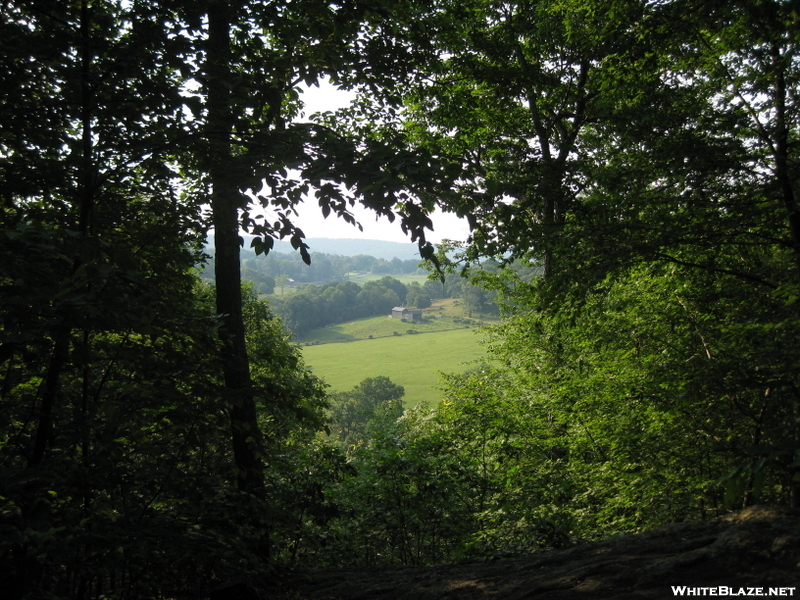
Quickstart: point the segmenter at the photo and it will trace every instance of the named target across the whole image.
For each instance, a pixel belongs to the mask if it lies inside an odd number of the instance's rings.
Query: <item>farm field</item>
[[[474,328],[426,333],[410,334],[342,343],[332,343],[303,347],[302,351],[306,362],[315,374],[325,379],[333,391],[347,391],[368,377],[385,376],[406,389],[405,403],[408,408],[423,403],[433,406],[440,402],[440,393],[436,388],[440,383],[439,372],[460,372],[469,367],[468,363],[479,360],[485,355],[479,331]]]
[[[439,332],[456,329],[464,329],[468,326],[480,325],[479,321],[455,317],[443,316],[439,318],[429,317],[420,323],[412,323],[390,318],[386,316],[380,316],[317,328],[302,336],[297,336],[296,341],[302,344],[322,344],[342,342],[350,342],[369,339],[370,337],[377,338],[396,336],[396,334],[407,335],[410,330],[419,333],[426,333]]]
[[[497,317],[486,315],[475,315],[475,318],[466,318],[465,312],[456,299],[434,300],[432,308],[422,310],[425,319],[420,323],[410,323],[383,316],[355,320],[314,329],[303,335],[296,336],[295,341],[304,344],[347,342],[366,339],[393,336],[397,333],[404,335],[413,330],[419,333],[451,330],[477,326],[498,321]]]

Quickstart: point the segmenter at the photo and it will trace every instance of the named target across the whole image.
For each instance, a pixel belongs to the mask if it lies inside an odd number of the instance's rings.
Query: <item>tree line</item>
[[[497,308],[493,301],[494,293],[473,285],[457,275],[450,275],[444,282],[428,280],[421,285],[416,281],[407,285],[389,276],[366,282],[360,286],[353,281],[331,282],[321,285],[305,284],[292,289],[290,293],[269,298],[270,306],[286,327],[296,335],[302,335],[313,329],[354,319],[379,316],[390,316],[393,307],[403,306],[419,309],[430,308],[434,299],[459,297],[469,312],[496,312]]]
[[[800,288],[800,212],[798,208],[798,13],[795,4],[771,0],[641,2],[580,0],[319,2],[39,0],[0,4],[0,207],[0,368],[0,585],[10,598],[126,598],[207,595],[210,584],[235,576],[253,581],[283,562],[431,563],[549,547],[683,519],[702,519],[755,502],[800,505],[800,402],[797,347]],[[447,377],[440,408],[399,412],[396,389],[382,382],[364,385],[330,407],[347,432],[325,438],[326,395],[265,305],[241,288],[241,231],[253,235],[252,251],[269,255],[274,239],[288,239],[304,262],[313,262],[293,208],[314,201],[324,215],[356,222],[349,209],[355,202],[397,221],[435,272],[470,275],[498,296],[505,320],[491,331],[492,366]],[[358,94],[353,105],[336,113],[302,117],[300,86],[325,79]],[[472,232],[458,255],[426,243],[434,206],[467,218]],[[203,241],[213,228],[215,286],[197,281]],[[389,394],[382,406],[363,399],[376,388]],[[478,267],[488,256],[498,267],[483,273]]]
[[[469,313],[498,312],[494,301],[495,293],[454,273],[447,274],[443,281],[430,279],[422,283],[414,282],[407,285],[388,275],[360,284],[349,279],[349,274],[354,272],[363,275],[366,271],[376,275],[388,271],[394,273],[429,273],[418,261],[385,260],[365,255],[350,257],[313,253],[311,265],[305,265],[300,256],[271,252],[265,257],[243,252],[241,276],[243,281],[249,281],[258,293],[269,296],[279,290],[280,294],[269,297],[270,306],[286,327],[296,335],[303,335],[312,329],[349,320],[390,314],[392,307],[403,306],[420,309],[429,308],[435,299],[460,298]],[[213,272],[208,269],[211,259],[207,257],[200,275],[202,280],[214,282]],[[479,265],[482,271],[489,271],[496,268],[496,262],[488,260]],[[524,271],[519,265],[513,265],[514,270]]]
[[[393,308],[405,302],[408,291],[406,285],[388,276],[382,279],[365,283],[362,288],[353,282],[331,283],[320,286],[304,286],[287,296],[271,302],[287,327],[296,334],[302,334],[311,329],[333,323],[343,322],[344,320],[375,316],[388,316]]]
[[[299,254],[288,254],[272,251],[266,256],[242,249],[242,278],[254,283],[259,293],[272,294],[280,282],[285,288],[290,279],[297,284],[305,283],[322,284],[334,281],[346,281],[353,275],[361,275],[368,273],[381,275],[424,274],[429,272],[421,266],[419,260],[401,260],[397,258],[389,260],[366,255],[348,256],[333,255],[315,252],[310,255],[310,264],[306,264]],[[214,281],[213,262],[213,248],[207,248],[206,252],[209,256],[202,265],[201,278]]]

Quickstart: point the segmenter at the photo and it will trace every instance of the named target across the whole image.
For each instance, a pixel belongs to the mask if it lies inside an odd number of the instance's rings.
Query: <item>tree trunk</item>
[[[230,63],[230,5],[224,1],[211,1],[208,9],[209,31],[207,54],[208,102],[209,173],[212,187],[211,200],[215,245],[216,309],[221,318],[222,364],[225,384],[228,394],[233,454],[237,472],[239,490],[258,495],[262,493],[263,475],[259,452],[261,436],[258,424],[245,342],[240,273],[240,243],[238,213],[242,200],[232,168],[231,70]]]
[[[776,41],[772,46],[772,57],[775,70],[775,136],[774,149],[775,173],[786,215],[796,267],[796,276],[800,276],[800,209],[795,195],[790,168],[790,129],[787,120],[787,107],[788,93],[786,77],[787,66],[779,45]],[[794,466],[789,468],[790,483],[790,507],[800,508],[800,467]],[[794,401],[795,424],[793,434],[795,449],[792,465],[800,464],[800,401]]]
[[[80,89],[81,157],[78,192],[75,202],[78,217],[77,224],[81,239],[86,239],[91,231],[91,218],[94,207],[96,171],[94,160],[94,152],[92,120],[95,107],[94,91],[91,84],[93,57],[94,59],[91,36],[91,16],[88,0],[83,0],[81,4],[80,29],[80,44],[81,85]],[[42,387],[42,401],[31,455],[28,461],[28,468],[37,468],[41,465],[48,445],[52,445],[53,433],[53,411],[58,399],[61,376],[69,361],[72,332],[72,315],[68,311],[61,316],[61,323],[53,332],[54,347]],[[77,273],[83,261],[78,257],[73,260],[72,275]]]

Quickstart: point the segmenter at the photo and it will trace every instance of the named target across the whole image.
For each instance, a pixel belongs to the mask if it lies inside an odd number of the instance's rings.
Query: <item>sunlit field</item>
[[[477,329],[460,329],[430,333],[409,334],[343,343],[332,343],[303,347],[303,354],[307,363],[317,375],[325,379],[334,391],[349,390],[367,377],[386,376],[406,389],[405,404],[409,407],[422,403],[435,406],[440,400],[440,392],[436,389],[440,384],[439,372],[460,372],[486,355],[485,348],[480,344],[481,336]],[[405,332],[412,324],[398,322],[398,328]]]

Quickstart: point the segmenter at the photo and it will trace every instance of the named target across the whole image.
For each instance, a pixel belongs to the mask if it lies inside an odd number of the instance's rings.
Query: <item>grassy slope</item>
[[[317,375],[325,379],[334,391],[344,391],[352,388],[365,378],[383,375],[388,377],[394,382],[405,387],[406,392],[405,401],[408,407],[424,402],[434,406],[441,398],[435,387],[440,384],[438,372],[459,372],[465,370],[465,363],[476,360],[484,355],[484,348],[479,344],[480,334],[474,329],[455,330],[411,335],[405,335],[343,343],[324,344],[302,348],[306,362]],[[404,324],[403,332],[412,326]]]
[[[328,343],[341,342],[349,342],[368,339],[370,335],[376,338],[395,336],[395,332],[404,335],[410,330],[414,330],[420,333],[438,332],[456,329],[465,329],[464,323],[455,323],[451,317],[429,318],[421,323],[413,323],[382,316],[328,326],[314,330],[303,336],[298,336],[297,341],[301,343],[314,342]]]
[[[406,334],[410,328],[420,333],[427,332],[441,331],[464,328],[467,324],[474,326],[487,322],[497,321],[497,317],[489,317],[478,315],[473,319],[466,319],[464,310],[458,300],[450,299],[434,301],[433,307],[424,310],[424,321],[420,323],[410,323],[387,316],[382,316],[357,320],[328,326],[312,330],[306,334],[295,338],[300,344],[315,342],[321,343],[348,342],[368,339],[370,335],[375,338],[391,336],[395,333]]]

